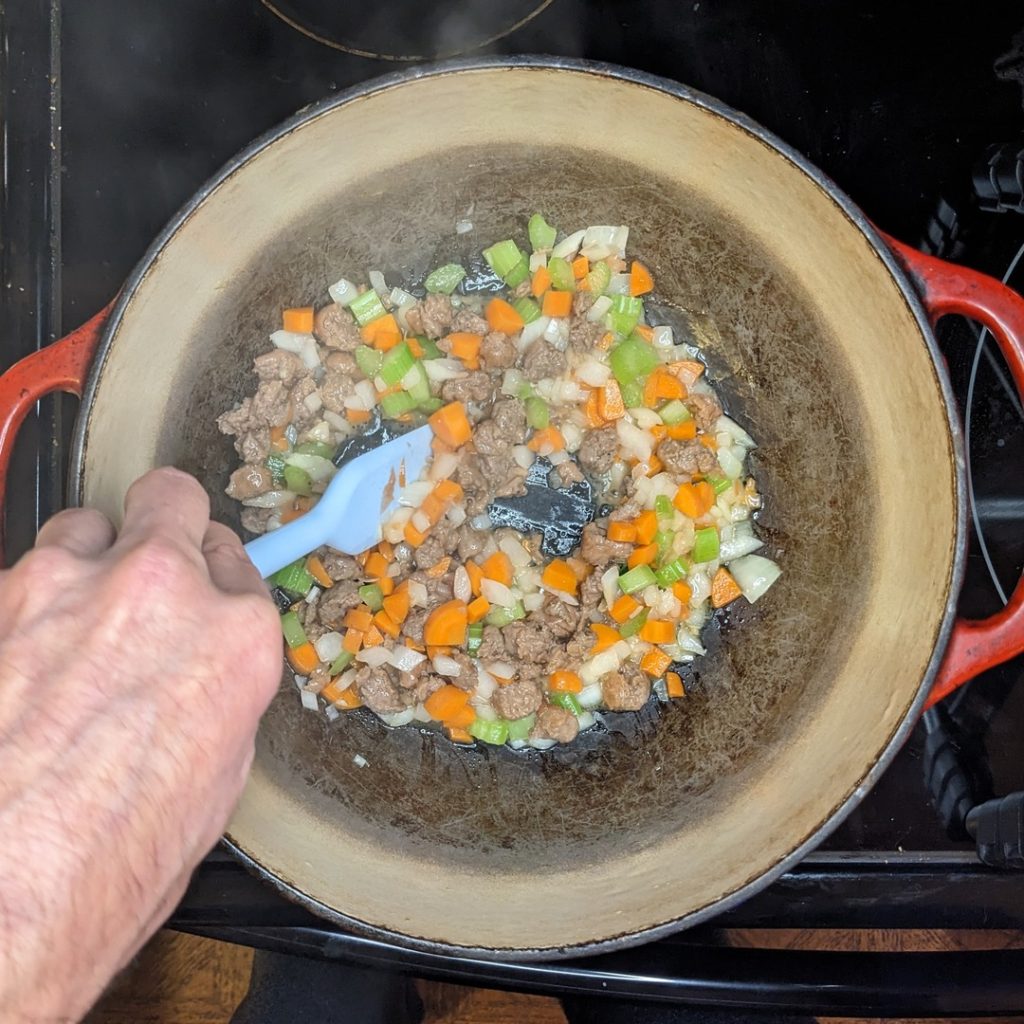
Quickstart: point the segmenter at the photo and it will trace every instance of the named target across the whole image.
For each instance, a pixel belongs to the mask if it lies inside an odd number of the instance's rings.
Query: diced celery
[[[296,454],[314,455],[329,460],[333,460],[335,451],[332,446],[320,441],[309,441],[299,445],[295,449]]]
[[[425,287],[428,292],[450,295],[466,275],[466,271],[461,265],[452,263],[443,266],[436,269],[428,275],[425,281]]]
[[[575,280],[571,265],[567,260],[561,257],[552,257],[548,262],[548,270],[551,277],[552,287],[557,290],[568,291],[575,291]]]
[[[713,488],[716,495],[720,495],[732,486],[733,481],[724,476],[708,476],[707,480]]]
[[[283,482],[285,465],[284,459],[282,453],[271,452],[265,460],[265,465],[272,474],[275,482]]]
[[[668,587],[672,584],[684,578],[688,573],[690,566],[686,559],[679,557],[663,566],[655,573],[656,581],[660,587]]]
[[[302,625],[294,611],[289,611],[281,616],[281,622],[282,630],[285,640],[291,648],[298,648],[309,641]]]
[[[513,307],[519,314],[525,323],[530,323],[536,320],[541,316],[541,312],[540,308],[534,300],[527,296],[522,296],[511,303]]]
[[[531,247],[534,252],[551,249],[554,245],[557,233],[556,228],[547,224],[543,216],[536,212],[530,218],[528,224],[528,233]]]
[[[308,473],[304,470],[296,466],[286,465],[283,472],[286,488],[300,496],[309,496],[312,492],[312,482]]]
[[[637,634],[647,621],[649,610],[645,608],[637,614],[620,626],[619,630],[620,634],[623,638],[627,638]]]
[[[525,741],[528,737],[536,721],[536,714],[531,714],[523,718],[507,722],[508,732],[508,739],[514,741]]]
[[[271,585],[279,587],[291,593],[306,597],[315,580],[305,567],[305,558],[300,558],[269,577]]]
[[[484,258],[495,274],[504,279],[514,270],[521,261],[525,262],[526,258],[513,239],[506,239],[491,246],[483,251]]]
[[[671,548],[675,536],[673,531],[659,529],[655,536],[654,541],[658,546],[659,557],[663,557]]]
[[[445,353],[440,350],[435,340],[422,336],[416,336],[417,341],[424,352],[423,359],[435,359],[444,357]]]
[[[521,602],[517,602],[512,608],[508,608],[500,606],[492,607],[485,618],[486,624],[501,627],[508,625],[511,622],[525,617],[525,610]]]
[[[419,406],[430,400],[431,396],[429,379],[421,363],[415,363],[410,372],[415,379],[407,387],[407,392],[415,404]]]
[[[443,399],[436,397],[431,397],[419,403],[419,409],[426,414],[432,413],[443,407],[445,403]]]
[[[630,337],[614,346],[609,353],[609,362],[612,372],[620,386],[640,383],[642,396],[642,383],[660,362],[658,356],[651,346],[638,338]]]
[[[695,535],[693,553],[693,561],[699,563],[712,561],[719,557],[720,549],[720,543],[718,531],[714,526],[696,530]]]
[[[477,718],[466,730],[475,738],[492,745],[502,745],[507,741],[509,732],[507,722],[503,720],[488,720]]]
[[[619,576],[618,583],[621,591],[626,594],[630,594],[656,582],[654,571],[647,565],[639,565]]]
[[[525,256],[503,277],[507,287],[514,288],[523,283],[529,276],[529,263]]]
[[[547,694],[549,702],[555,705],[571,712],[578,717],[582,714],[583,709],[575,695],[568,692],[557,691]]]
[[[482,644],[484,624],[480,622],[469,624],[467,634],[467,653],[472,657],[476,656]]]
[[[532,429],[539,430],[546,428],[549,424],[550,420],[550,412],[547,403],[542,399],[538,397],[531,397],[526,399],[525,406],[527,420],[529,425]]]
[[[516,397],[525,402],[528,399],[535,396],[536,392],[533,386],[530,382],[524,380],[519,385],[516,392]]]
[[[354,656],[349,652],[343,650],[329,667],[329,674],[333,677],[338,675],[347,668],[352,661]]]
[[[643,407],[644,387],[646,378],[639,378],[641,379],[628,381],[620,384],[620,391],[624,404],[627,409],[633,409]]]
[[[361,345],[354,350],[354,356],[357,366],[366,378],[372,380],[378,375],[383,359],[383,353],[367,346]]]
[[[679,399],[673,399],[668,402],[659,410],[659,414],[663,422],[669,426],[673,426],[691,419],[691,414],[685,405]]]
[[[657,518],[661,522],[674,520],[675,511],[670,498],[665,495],[660,494],[655,499],[654,508]]]
[[[384,357],[379,370],[379,375],[389,387],[398,384],[416,362],[407,343],[403,341],[389,350]]]
[[[365,604],[374,612],[380,611],[383,606],[383,593],[381,587],[375,583],[373,584],[367,584],[359,587],[357,592],[361,600]]]
[[[596,298],[603,294],[610,284],[611,278],[611,270],[607,262],[603,260],[592,264],[586,279],[590,293]]]
[[[363,326],[386,314],[386,310],[374,288],[369,288],[350,303],[349,309],[356,318],[359,324]]]
[[[387,418],[396,418],[410,412],[416,407],[416,403],[408,393],[399,391],[386,395],[379,401],[383,415]]]
[[[612,304],[605,318],[606,326],[617,335],[624,337],[630,336],[643,314],[643,302],[641,298],[624,295],[615,295],[612,300]]]

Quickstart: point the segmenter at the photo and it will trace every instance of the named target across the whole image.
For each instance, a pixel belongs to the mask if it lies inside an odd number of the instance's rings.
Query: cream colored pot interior
[[[734,413],[762,443],[756,469],[770,505],[761,522],[785,576],[754,612],[739,612],[713,641],[687,699],[634,716],[611,716],[608,729],[572,748],[525,756],[503,749],[469,753],[411,730],[390,731],[360,714],[330,728],[300,709],[289,683],[264,721],[253,776],[229,832],[243,852],[329,914],[424,941],[500,950],[558,950],[642,932],[693,914],[762,876],[811,836],[856,790],[907,714],[936,645],[954,563],[957,518],[953,444],[936,373],[910,306],[866,237],[814,180],[756,136],[703,107],[642,84],[577,70],[491,67],[420,78],[326,110],[261,151],[213,191],[170,239],[133,294],[103,364],[89,415],[81,474],[84,501],[117,518],[129,483],[152,466],[173,462],[202,476],[220,518],[237,521],[222,491],[235,456],[211,423],[255,384],[248,369],[286,305],[321,303],[332,280],[381,267],[395,280],[518,231],[535,209],[567,230],[593,223],[629,223],[631,251],[650,263],[664,304],[712,314],[709,357]],[[454,223],[468,215],[475,230],[457,237]]]

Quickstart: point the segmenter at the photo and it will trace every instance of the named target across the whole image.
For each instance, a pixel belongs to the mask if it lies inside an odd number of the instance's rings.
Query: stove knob
[[[975,806],[968,814],[966,820],[967,831],[976,841],[979,859],[987,865],[999,868],[1024,869],[1024,791]]]

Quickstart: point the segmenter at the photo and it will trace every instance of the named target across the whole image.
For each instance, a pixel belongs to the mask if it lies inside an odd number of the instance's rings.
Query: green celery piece
[[[435,340],[422,336],[416,336],[417,341],[424,352],[423,359],[435,359],[444,357],[445,353],[440,350]]]
[[[301,558],[283,568],[268,578],[271,585],[300,596],[307,596],[315,580],[305,567],[305,558]]]
[[[408,393],[399,391],[384,396],[380,401],[381,411],[386,418],[393,419],[412,411],[416,407],[416,403]]]
[[[684,558],[680,557],[665,565],[655,573],[657,584],[662,587],[669,587],[674,583],[682,579],[687,575],[689,568],[689,564]]]
[[[513,239],[506,239],[491,246],[483,251],[483,255],[487,263],[498,277],[506,279],[508,274],[514,270],[520,262],[525,261],[525,256]]]
[[[620,634],[624,639],[632,636],[639,632],[646,622],[650,611],[646,608],[624,623],[619,629]]]
[[[383,593],[379,584],[366,584],[358,588],[358,594],[361,600],[374,612],[380,611],[383,606]]]
[[[546,402],[542,399],[538,397],[529,397],[525,403],[526,415],[529,426],[535,430],[540,430],[545,428],[549,425],[550,419],[550,411]]]
[[[415,375],[416,379],[406,390],[410,397],[417,406],[422,406],[422,403],[429,401],[431,397],[430,384],[429,379],[421,363],[415,363],[413,368],[417,371]]]
[[[658,545],[659,557],[663,557],[671,548],[675,535],[673,531],[659,529],[656,534],[654,540]]]
[[[611,270],[607,262],[602,260],[596,263],[592,264],[586,279],[590,293],[596,298],[602,295],[609,286],[611,279]]]
[[[291,648],[298,648],[309,641],[303,627],[294,611],[289,611],[281,616],[281,622],[282,630],[285,640]]]
[[[569,711],[578,717],[583,713],[583,709],[575,695],[571,693],[558,691],[556,692],[549,692],[547,696],[550,703]]]
[[[527,381],[524,381],[518,386],[516,396],[517,397],[524,402],[528,399],[535,396],[536,392],[532,384]]]
[[[354,656],[349,652],[343,651],[329,667],[329,673],[331,677],[335,677],[345,670],[352,661]]]
[[[575,280],[571,265],[566,259],[559,257],[552,257],[548,262],[547,268],[551,277],[552,287],[557,290],[568,291],[575,291]]]
[[[443,407],[445,403],[442,398],[432,397],[419,403],[419,408],[423,413],[430,414]]]
[[[333,447],[323,442],[317,441],[311,441],[298,445],[295,449],[296,454],[314,455],[329,460],[333,459],[335,452]]]
[[[265,461],[265,465],[272,474],[275,483],[283,482],[285,465],[284,459],[282,453],[273,452],[268,455]]]
[[[632,384],[640,384],[642,394],[642,383],[659,364],[658,356],[652,347],[639,338],[631,337],[614,346],[609,352],[609,365],[620,387]]]
[[[671,501],[667,496],[662,494],[655,498],[654,510],[659,521],[670,521],[674,519],[675,511]]]
[[[474,658],[482,645],[483,627],[483,622],[477,622],[469,625],[467,636],[467,653]]]
[[[505,720],[488,720],[477,718],[466,730],[475,738],[492,745],[502,745],[507,741],[509,733],[508,724]]]
[[[549,225],[541,214],[535,213],[530,218],[528,224],[528,234],[531,246],[533,252],[550,250],[554,245],[557,234],[556,228]]]
[[[348,307],[360,325],[363,326],[385,315],[387,311],[376,292],[373,288],[368,288],[365,292],[359,295]]]
[[[525,281],[529,276],[529,263],[525,256],[503,277],[504,282],[509,288],[513,288],[517,287]]]
[[[733,481],[726,477],[714,476],[708,476],[706,479],[712,486],[716,495],[720,495],[732,486]]]
[[[627,409],[633,409],[643,407],[644,386],[647,378],[645,377],[639,379],[620,384],[620,391],[624,404]]]
[[[396,386],[415,364],[415,360],[407,343],[403,341],[389,350],[384,357],[378,374],[388,386]]]
[[[685,405],[679,399],[671,399],[659,410],[659,414],[662,420],[666,425],[673,426],[691,419],[691,414]]]
[[[612,300],[612,304],[606,316],[606,326],[615,333],[623,337],[630,336],[639,322],[643,314],[643,302],[641,298],[622,295],[615,295]]]
[[[619,576],[618,583],[620,590],[626,594],[630,594],[656,582],[654,571],[647,565],[640,565]]]
[[[361,345],[354,350],[354,357],[358,367],[366,378],[372,380],[379,374],[383,358],[383,353],[367,346]]]
[[[719,531],[714,527],[700,528],[695,533],[694,547],[692,552],[694,562],[700,563],[712,561],[719,557],[720,549]]]
[[[290,465],[286,465],[284,469],[285,488],[301,496],[310,496],[312,492],[312,482],[308,473],[304,470],[298,467]]]
[[[521,602],[517,602],[515,606],[511,609],[498,606],[491,608],[484,620],[486,624],[501,627],[508,625],[511,622],[525,617],[525,610]]]
[[[436,269],[428,275],[425,281],[425,287],[428,292],[449,295],[453,292],[466,275],[466,271],[461,265],[452,263],[443,266]]]
[[[541,316],[541,312],[540,308],[534,300],[527,296],[523,296],[510,303],[519,314],[525,325],[536,320]]]
[[[507,722],[508,730],[508,739],[524,741],[528,738],[530,732],[535,724],[536,718],[536,714],[531,714],[523,718]]]

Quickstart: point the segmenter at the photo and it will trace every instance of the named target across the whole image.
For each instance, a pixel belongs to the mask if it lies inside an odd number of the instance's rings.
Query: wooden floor
[[[119,977],[87,1019],[87,1024],[226,1024],[247,990],[253,952],[246,948],[166,931],[159,933],[123,975]],[[751,931],[731,933],[730,940],[738,945],[845,949],[920,950],[1024,947],[1024,932],[841,932],[820,930],[811,932]],[[556,999],[434,983],[421,983],[420,988],[426,1008],[425,1024],[563,1024],[566,1020]],[[999,1020],[1024,1024],[1024,1016]],[[843,1024],[861,1024],[847,1019]]]

